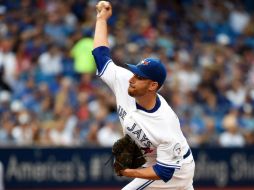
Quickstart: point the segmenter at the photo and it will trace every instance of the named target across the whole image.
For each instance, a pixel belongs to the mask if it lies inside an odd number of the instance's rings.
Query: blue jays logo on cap
[[[138,64],[148,65],[149,64],[149,60],[143,60]]]
[[[136,65],[127,64],[130,71],[139,76],[158,82],[159,86],[162,86],[166,78],[167,73],[166,70],[166,69],[162,62],[158,59],[151,58],[147,58],[143,60]]]

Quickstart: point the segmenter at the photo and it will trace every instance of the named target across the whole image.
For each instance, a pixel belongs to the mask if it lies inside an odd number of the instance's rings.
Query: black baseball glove
[[[125,135],[124,137],[115,142],[112,148],[112,152],[114,157],[114,163],[113,165],[115,173],[119,176],[121,176],[121,175],[120,171],[127,168],[134,169],[142,166],[146,161],[143,154],[141,150],[136,144],[130,137],[129,135]]]

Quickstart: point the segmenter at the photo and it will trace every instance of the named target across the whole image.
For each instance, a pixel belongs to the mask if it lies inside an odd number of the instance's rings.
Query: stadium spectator
[[[3,76],[0,77],[12,88],[14,87],[16,79],[16,71],[17,63],[15,55],[13,51],[12,51],[14,40],[13,42],[13,38],[2,38],[0,41],[0,65],[1,71],[3,68]]]
[[[112,147],[112,146],[116,141],[122,137],[122,134],[119,129],[120,129],[120,124],[118,121],[118,120],[117,116],[113,115],[109,115],[106,119],[105,124],[99,129],[98,134],[97,136],[99,145],[103,147]]]
[[[245,144],[245,140],[242,133],[240,131],[238,125],[237,116],[239,111],[233,108],[232,108],[228,114],[224,117],[223,122],[223,126],[225,130],[225,131],[221,133],[219,138],[219,142],[222,147],[243,147]]]
[[[48,51],[45,52],[40,55],[38,59],[39,67],[41,74],[44,79],[50,83],[53,80],[50,78],[53,78],[61,74],[62,70],[63,70],[61,62],[62,60],[62,56],[59,47],[54,44],[53,44],[48,47]]]

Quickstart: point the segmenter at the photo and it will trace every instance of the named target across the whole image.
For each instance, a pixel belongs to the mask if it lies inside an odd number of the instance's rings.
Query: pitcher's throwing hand
[[[106,1],[99,1],[96,6],[97,14],[97,19],[100,18],[107,20],[112,14],[112,8],[110,3]]]

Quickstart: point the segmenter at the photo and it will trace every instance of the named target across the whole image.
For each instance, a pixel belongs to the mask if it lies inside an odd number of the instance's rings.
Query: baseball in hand
[[[100,12],[102,12],[100,11],[104,8],[109,9],[111,5],[110,4],[109,2],[105,1],[99,1],[96,6],[97,11]]]

